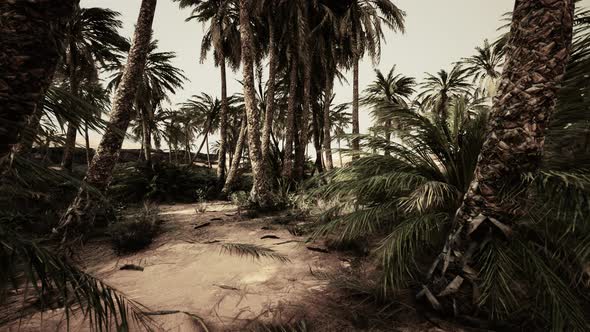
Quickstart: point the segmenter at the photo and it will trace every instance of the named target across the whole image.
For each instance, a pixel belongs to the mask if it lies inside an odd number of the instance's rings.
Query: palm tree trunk
[[[223,183],[225,181],[226,171],[226,164],[227,130],[227,119],[229,111],[227,92],[226,71],[226,67],[225,58],[223,54],[221,54],[221,62],[220,66],[221,76],[221,100],[220,123],[220,137],[218,157],[218,165],[217,174],[219,183]]]
[[[206,144],[206,148],[207,158],[208,168],[211,169],[212,167],[210,157],[209,145],[208,134],[205,135]]]
[[[145,161],[147,166],[151,167],[152,163],[151,152],[152,149],[151,144],[151,133],[149,115],[146,110],[142,110],[141,113],[142,128],[143,138],[142,136],[143,142],[143,149],[145,157]]]
[[[274,115],[276,82],[276,78],[278,67],[278,50],[276,42],[275,29],[271,18],[268,19],[269,29],[269,76],[267,84],[266,109],[264,123],[262,133],[262,157],[265,162],[268,162],[268,158],[270,147],[270,136],[272,129],[272,123]]]
[[[330,104],[333,92],[334,77],[331,73],[326,81],[326,84],[324,94],[324,107],[323,111],[324,127],[324,138],[323,143],[324,147],[325,157],[326,170],[329,171],[333,169],[333,161],[331,147],[331,137]]]
[[[522,186],[522,175],[537,172],[542,159],[545,131],[557,100],[558,87],[564,75],[571,48],[574,0],[539,1],[535,0],[518,0],[515,6],[509,43],[502,78],[489,120],[489,131],[481,151],[474,178],[455,217],[454,224],[443,250],[429,271],[428,279],[451,280],[464,276],[465,266],[473,267],[474,256],[486,241],[504,241],[518,235],[511,232],[526,208],[527,191],[518,191]],[[512,195],[512,200],[502,200],[504,190],[522,193]],[[432,282],[431,293],[436,294],[446,286],[436,287]],[[434,276],[435,272],[440,273],[444,279]],[[431,299],[435,306],[442,306]]]
[[[341,140],[339,137],[337,140],[338,147],[339,159],[340,167],[343,167],[343,163],[341,147]]]
[[[242,54],[243,77],[244,95],[248,127],[247,131],[250,161],[252,165],[253,177],[253,186],[250,195],[251,202],[261,207],[266,207],[271,204],[270,193],[270,184],[268,181],[265,170],[265,164],[262,158],[260,135],[260,110],[257,109],[256,104],[254,77],[254,67],[253,44],[252,34],[250,24],[251,21],[250,12],[253,6],[251,0],[240,0],[240,26]]]
[[[290,49],[291,55],[290,73],[289,84],[288,106],[287,111],[286,130],[284,152],[284,159],[282,172],[282,176],[288,181],[292,181],[293,161],[293,145],[295,137],[295,114],[297,98],[297,86],[298,72],[295,52],[292,45]]]
[[[322,132],[323,127],[320,122],[320,118],[319,113],[323,114],[323,110],[318,110],[315,108],[312,109],[312,120],[313,140],[316,157],[315,166],[319,174],[323,172],[322,148],[321,141]],[[323,119],[323,115],[321,118]]]
[[[295,179],[300,180],[304,179],[306,153],[308,142],[308,132],[309,118],[311,110],[311,72],[312,68],[311,61],[311,51],[308,38],[309,34],[309,22],[304,22],[306,32],[305,37],[300,40],[303,54],[303,71],[304,75],[303,84],[303,104],[300,122],[301,124],[300,129],[299,142],[300,149],[296,149],[295,162],[295,167],[294,171],[295,175]],[[304,14],[307,20],[309,13],[309,6],[308,2],[304,2]]]
[[[87,122],[86,121],[84,130],[85,142],[86,153],[87,165],[89,168],[91,161],[91,155],[90,151],[91,151],[90,145],[89,134],[89,127]]]
[[[103,136],[100,144],[88,170],[87,174],[77,196],[61,219],[59,227],[65,241],[72,235],[90,227],[84,223],[92,223],[100,199],[92,199],[88,188],[91,187],[100,192],[105,192],[112,177],[113,170],[118,159],[120,151],[133,111],[133,103],[136,97],[137,85],[145,66],[151,35],[152,25],[158,0],[142,0],[140,11],[131,48],[129,52],[127,63],[120,83],[115,93],[109,124]]]
[[[39,106],[52,80],[63,46],[56,42],[56,36],[62,36],[65,31],[65,24],[78,4],[78,0],[33,0],[29,1],[0,1],[0,16],[2,20],[0,27],[0,83],[0,148],[0,160],[4,160],[10,154],[12,147],[20,141],[21,133],[29,118]]]
[[[357,136],[360,132],[359,115],[359,60],[358,56],[354,59],[353,78],[353,91],[352,114],[352,134]],[[360,148],[360,144],[359,140],[356,136],[352,141],[353,159],[357,159],[361,156],[359,154]]]
[[[247,121],[245,117],[242,122],[238,138],[232,160],[225,183],[222,190],[222,194],[227,195],[231,191],[235,181],[239,167],[240,162],[243,152],[246,139],[247,129]]]
[[[69,121],[65,143],[63,150],[63,158],[61,164],[62,168],[68,172],[72,171],[74,155],[75,155],[77,133],[80,124],[76,121]],[[76,59],[74,53],[76,46],[71,42],[69,56],[69,71],[70,92],[74,97],[78,97],[79,93],[79,84],[80,80],[78,76]]]

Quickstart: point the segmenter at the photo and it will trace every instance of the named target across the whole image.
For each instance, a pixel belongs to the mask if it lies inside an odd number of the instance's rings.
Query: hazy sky
[[[387,33],[382,50],[381,62],[376,67],[387,72],[394,64],[398,72],[415,77],[420,81],[426,72],[434,73],[443,68],[450,68],[453,62],[474,53],[474,47],[482,44],[485,37],[493,41],[498,35],[497,28],[502,24],[500,20],[503,13],[513,10],[514,0],[395,0],[396,5],[406,12],[406,34]],[[159,0],[153,29],[161,51],[176,51],[177,57],[175,65],[183,70],[190,81],[185,84],[184,89],[171,98],[174,103],[182,102],[192,95],[204,92],[218,96],[220,88],[218,70],[211,61],[199,64],[200,42],[203,35],[203,26],[196,22],[184,22],[190,13],[189,9],[181,10],[173,0]],[[81,0],[83,7],[108,7],[121,13],[124,26],[122,33],[126,36],[131,36],[139,11],[141,0]],[[372,62],[366,58],[360,68],[360,86],[361,90],[372,81],[374,75]],[[352,88],[347,85],[335,87],[336,102],[349,102],[352,96]],[[240,73],[232,73],[228,80],[229,94],[240,91],[240,86],[235,79],[240,78]],[[366,112],[361,112],[361,131],[370,125],[370,119]],[[583,0],[581,5],[590,6],[590,0]],[[346,77],[352,83],[351,72]],[[126,146],[138,146],[129,141]],[[97,138],[93,137],[94,144]]]

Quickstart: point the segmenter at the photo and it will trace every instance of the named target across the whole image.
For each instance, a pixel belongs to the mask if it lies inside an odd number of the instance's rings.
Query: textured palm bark
[[[31,0],[27,1],[0,1],[0,159],[8,157],[14,145],[20,141],[22,132],[29,118],[38,108],[51,81],[64,46],[61,39],[65,32],[65,24],[72,15],[80,0]]]
[[[325,157],[325,162],[326,170],[329,171],[333,169],[333,162],[331,146],[331,142],[332,140],[331,135],[330,106],[330,102],[333,92],[334,77],[335,76],[331,75],[326,81],[326,85],[324,93],[324,107],[323,111],[324,129],[324,137],[323,142]]]
[[[225,58],[222,53],[220,62],[221,82],[221,99],[220,122],[220,136],[218,156],[218,162],[217,175],[219,183],[224,183],[226,175],[226,165],[227,143],[227,119],[229,111],[228,99],[227,95],[226,66]]]
[[[478,161],[473,180],[461,206],[456,215],[453,227],[443,251],[431,268],[428,277],[430,281],[429,290],[431,294],[439,294],[439,300],[431,298],[430,302],[436,307],[444,307],[444,300],[450,296],[441,296],[439,292],[457,289],[449,284],[450,280],[469,280],[475,284],[477,280],[472,279],[473,252],[480,248],[483,242],[518,236],[513,230],[515,222],[525,209],[526,191],[508,201],[502,199],[503,191],[517,189],[522,185],[522,174],[537,171],[541,162],[547,125],[556,104],[558,87],[564,75],[571,48],[574,0],[516,0],[510,36],[502,78],[490,117],[489,130]]]
[[[246,117],[242,122],[238,138],[233,156],[229,170],[222,191],[222,195],[228,195],[233,188],[236,179],[239,166],[243,152],[246,139],[247,131],[247,122]]]
[[[252,33],[250,23],[251,19],[250,12],[252,9],[252,0],[240,0],[240,32],[242,39],[242,57],[243,77],[244,95],[247,118],[247,132],[249,153],[253,174],[253,186],[250,195],[250,202],[263,208],[271,205],[270,186],[265,170],[265,164],[262,158],[260,135],[260,111],[256,105],[256,100],[254,78],[254,61]]]
[[[309,141],[308,132],[309,121],[311,110],[311,72],[312,68],[311,63],[311,51],[308,38],[303,38],[300,42],[300,47],[302,48],[303,68],[303,103],[301,112],[298,143],[299,147],[296,151],[295,158],[294,176],[296,180],[302,180],[304,177],[307,145]],[[309,12],[309,6],[308,2],[304,2],[304,15],[308,16]],[[305,36],[309,36],[309,31],[308,22],[305,22]]]
[[[275,30],[271,19],[269,19],[269,76],[267,84],[266,109],[264,123],[262,133],[262,158],[267,163],[269,162],[268,158],[270,150],[270,137],[272,129],[272,124],[274,116],[275,101],[276,81],[278,66],[278,50],[276,41]]]
[[[142,0],[140,11],[132,44],[122,78],[115,93],[110,119],[107,127],[78,194],[60,221],[59,230],[65,241],[70,236],[82,232],[83,227],[87,228],[92,225],[95,211],[101,200],[90,196],[92,191],[105,192],[111,180],[114,167],[117,162],[122,144],[133,113],[133,104],[142,73],[145,67],[151,36],[151,30],[157,4],[157,0]]]
[[[295,115],[297,96],[297,81],[298,75],[297,64],[296,64],[294,51],[291,48],[291,59],[289,85],[289,90],[286,125],[286,134],[284,152],[284,159],[282,173],[283,178],[288,181],[292,181],[293,163],[293,145],[295,138]]]
[[[352,114],[352,134],[357,136],[360,132],[359,115],[359,60],[358,56],[354,59],[353,78],[353,91]],[[359,152],[360,150],[360,144],[359,140],[356,136],[352,141],[353,159],[358,159],[360,156]]]

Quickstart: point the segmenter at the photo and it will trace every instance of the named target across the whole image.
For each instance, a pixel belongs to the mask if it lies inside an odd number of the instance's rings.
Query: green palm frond
[[[251,257],[254,259],[269,258],[283,263],[290,262],[290,259],[286,256],[268,248],[252,244],[234,243],[226,243],[222,245],[222,252],[226,252],[233,255],[237,255],[241,257]]]

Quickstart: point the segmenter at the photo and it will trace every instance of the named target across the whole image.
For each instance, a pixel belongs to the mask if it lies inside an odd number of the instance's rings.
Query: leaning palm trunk
[[[222,190],[222,195],[228,195],[232,189],[236,178],[244,148],[245,143],[246,139],[247,129],[247,121],[245,118],[242,122],[238,138],[233,156],[226,180]]]
[[[266,100],[266,109],[264,123],[262,133],[262,158],[267,163],[269,162],[268,158],[270,149],[270,139],[274,114],[275,95],[276,85],[276,78],[278,67],[278,50],[276,42],[275,30],[271,19],[269,17],[269,69]]]
[[[330,129],[331,131],[330,110],[330,101],[332,96],[333,90],[334,76],[330,74],[327,80],[324,93],[324,100],[323,119],[324,121],[323,126],[324,136],[323,141],[325,156],[325,162],[326,170],[329,171],[333,169],[333,161],[331,147],[331,136]]]
[[[297,96],[297,82],[298,74],[297,65],[295,59],[295,53],[292,45],[291,50],[291,57],[289,85],[288,107],[287,110],[286,133],[284,151],[284,159],[282,172],[282,176],[288,181],[292,180],[293,157],[293,147],[295,132],[295,115]]]
[[[219,183],[223,183],[225,181],[226,173],[226,164],[227,130],[227,117],[229,108],[228,101],[227,92],[226,71],[226,67],[225,58],[222,53],[221,58],[220,70],[221,72],[221,100],[220,123],[220,136],[218,156],[218,163],[217,174]]]
[[[480,154],[473,180],[456,215],[453,227],[443,250],[429,272],[428,280],[439,279],[421,292],[427,296],[434,307],[443,307],[438,300],[443,298],[440,292],[447,295],[455,293],[462,285],[473,284],[474,293],[478,288],[473,269],[475,255],[488,241],[504,241],[518,235],[512,231],[518,219],[525,211],[526,190],[521,190],[523,175],[536,172],[541,162],[547,124],[555,106],[558,87],[564,75],[572,42],[573,0],[517,0],[514,12],[510,38],[507,48],[507,58],[501,82],[490,118],[490,128]],[[510,199],[504,199],[507,190],[512,192]],[[431,294],[439,294],[438,299]]]
[[[19,142],[23,128],[31,115],[37,110],[44,95],[52,80],[63,46],[60,42],[65,30],[65,24],[73,13],[78,0],[32,0],[28,1],[0,1],[0,15],[1,19],[0,32],[0,161],[10,154],[12,147]]]
[[[271,204],[270,193],[270,184],[268,181],[265,170],[265,163],[262,157],[260,135],[260,111],[256,108],[254,77],[254,68],[253,45],[252,34],[250,24],[250,11],[252,8],[252,0],[240,0],[240,31],[242,39],[242,58],[244,82],[244,95],[248,127],[247,131],[250,161],[251,161],[253,176],[253,186],[250,195],[250,201],[255,204],[261,207],[269,206]]]
[[[114,167],[118,159],[121,147],[132,115],[133,103],[136,96],[137,86],[145,65],[151,37],[151,29],[158,0],[142,0],[141,7],[132,46],[129,52],[128,59],[121,81],[115,93],[110,121],[106,129],[101,142],[93,159],[78,194],[60,221],[59,231],[63,233],[63,239],[66,240],[71,235],[70,231],[75,232],[81,231],[81,227],[88,229],[88,223],[92,223],[94,215],[98,202],[90,197],[90,188],[104,193],[112,177]]]

